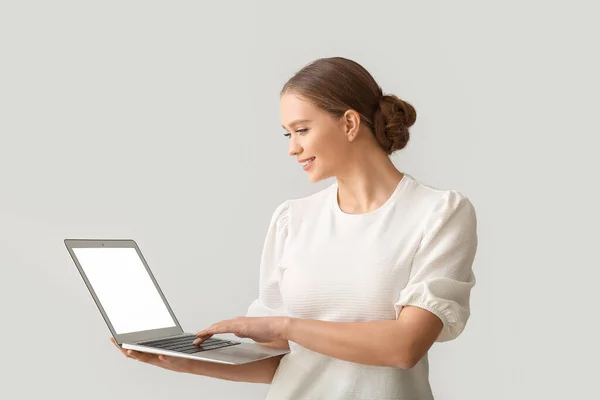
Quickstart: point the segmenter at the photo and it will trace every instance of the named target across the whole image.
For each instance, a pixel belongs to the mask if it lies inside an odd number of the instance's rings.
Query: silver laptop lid
[[[182,334],[182,329],[146,262],[135,240],[65,239],[65,244],[88,289],[117,343],[132,343]]]

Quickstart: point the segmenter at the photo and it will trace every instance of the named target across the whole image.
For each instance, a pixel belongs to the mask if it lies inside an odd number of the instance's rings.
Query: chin
[[[330,177],[323,174],[321,174],[316,171],[311,171],[313,172],[309,172],[308,176],[309,180],[313,183],[316,183],[324,180]]]

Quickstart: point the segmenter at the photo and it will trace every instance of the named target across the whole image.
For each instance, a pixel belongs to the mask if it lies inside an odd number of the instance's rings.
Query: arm
[[[285,349],[290,350],[289,344],[288,340],[286,340],[280,339],[282,340],[277,340],[269,342],[264,343],[260,343],[260,344],[280,349]]]
[[[261,383],[270,384],[281,360],[282,356],[277,356],[266,359],[250,363],[239,365],[228,365],[194,360],[191,368],[189,372],[193,374],[205,376],[220,379],[240,382]]]
[[[436,314],[422,308],[407,305],[402,307],[397,320],[388,320],[368,322],[335,322],[284,317],[238,317],[232,320],[221,321],[206,329],[197,333],[198,337],[194,343],[200,343],[215,334],[233,333],[240,337],[251,338],[259,343],[276,347],[287,348],[288,341],[292,341],[310,350],[330,357],[352,362],[377,366],[387,366],[405,369],[411,368],[424,356],[443,330],[444,324]]]
[[[221,364],[199,361],[198,360],[189,373],[221,379],[241,382],[258,383],[265,383],[270,384],[283,356],[282,355],[250,363],[239,365],[231,365]],[[287,340],[278,340],[261,344],[262,345],[289,350],[289,344]]]
[[[283,332],[283,337],[311,350],[332,357],[357,363],[380,366],[388,366],[406,369],[411,368],[424,356],[435,341],[443,327],[442,321],[431,312],[415,307],[404,307],[397,320],[392,320],[369,322],[334,322],[289,318]]]

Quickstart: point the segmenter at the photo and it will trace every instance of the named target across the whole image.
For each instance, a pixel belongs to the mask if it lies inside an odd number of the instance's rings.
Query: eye
[[[303,134],[307,132],[309,130],[306,128],[302,129],[297,129],[295,132],[299,134]],[[292,137],[291,136],[291,133],[287,132],[286,131],[283,135],[288,138]]]

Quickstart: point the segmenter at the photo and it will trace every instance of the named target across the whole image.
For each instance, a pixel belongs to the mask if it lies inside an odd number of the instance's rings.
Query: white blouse
[[[273,214],[264,244],[260,267],[259,296],[248,308],[247,316],[264,316],[285,315],[297,318],[346,322],[396,320],[403,306],[408,305],[423,308],[438,316],[444,324],[438,342],[455,339],[463,330],[470,314],[469,304],[470,292],[475,283],[472,266],[477,246],[477,226],[475,210],[467,197],[454,190],[439,190],[426,185],[406,173],[389,199],[377,210],[364,214],[347,214],[341,210],[337,201],[337,182],[314,194],[300,199],[288,200],[279,205]],[[412,369],[372,366],[344,361],[311,351],[290,341],[291,352],[283,357],[273,379],[267,399],[321,399],[325,400],[352,399],[433,399],[428,377],[428,359],[426,354]]]

